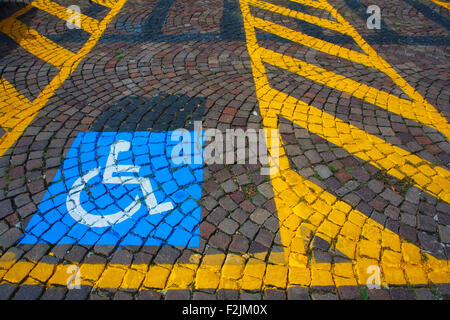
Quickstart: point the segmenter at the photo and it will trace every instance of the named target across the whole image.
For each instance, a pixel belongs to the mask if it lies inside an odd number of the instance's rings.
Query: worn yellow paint
[[[35,100],[30,101],[16,90],[4,78],[0,78],[0,91],[2,99],[0,103],[0,112],[1,126],[7,131],[0,139],[0,157],[4,154],[17,140],[54,93],[72,73],[83,59],[95,45],[114,16],[120,11],[126,0],[106,1],[107,6],[111,9],[103,20],[100,21],[81,15],[82,28],[92,34],[84,45],[77,53],[73,53],[35,31],[16,19],[34,7],[38,8],[63,19],[69,19],[63,7],[51,1],[45,0],[40,0],[31,3],[11,16],[0,22],[0,31],[7,35],[32,54],[58,68],[59,72],[44,89]]]

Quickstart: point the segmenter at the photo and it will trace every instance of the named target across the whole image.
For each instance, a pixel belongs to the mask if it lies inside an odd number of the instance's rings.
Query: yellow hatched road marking
[[[445,201],[450,203],[450,172],[446,170],[383,140],[326,113],[297,99],[271,88],[267,96],[272,98],[272,105],[266,110],[262,109],[261,111],[267,119],[276,119],[277,113],[296,124],[340,147],[345,149],[352,154],[382,170],[399,179],[411,178],[415,186]],[[424,173],[433,175],[431,179],[423,179]]]
[[[336,56],[345,59],[351,60],[372,68],[376,67],[372,60],[368,55],[336,45],[332,43],[316,38],[307,35],[283,26],[273,23],[269,21],[254,17],[248,17],[252,21],[252,25],[259,29],[276,35],[312,48],[316,50]]]
[[[14,39],[21,46],[39,58],[52,64],[59,68],[59,72],[44,89],[35,100],[31,101],[20,95],[20,98],[14,98],[15,96],[19,97],[16,89],[12,90],[10,85],[5,79],[1,79],[0,87],[7,88],[2,91],[7,95],[1,97],[0,108],[2,112],[11,112],[11,118],[2,115],[2,126],[9,129],[0,139],[0,157],[14,144],[38,113],[42,109],[53,94],[72,73],[83,59],[95,45],[114,16],[120,11],[126,0],[120,0],[116,2],[108,1],[108,5],[111,9],[103,20],[99,22],[97,28],[91,28],[92,34],[81,49],[75,54],[56,44],[29,27],[15,19],[32,8],[32,4],[0,22],[0,30]],[[15,105],[13,109],[11,104],[20,102],[24,100],[23,104]],[[59,6],[56,6],[56,11],[60,12]],[[21,109],[20,113],[16,113],[17,108]],[[51,13],[51,6],[47,8]],[[44,2],[49,5],[53,2]],[[91,23],[91,20],[83,20]]]
[[[346,93],[384,109],[433,128],[437,130],[441,130],[446,136],[450,136],[449,128],[445,125],[446,121],[440,113],[434,109],[426,109],[427,106],[420,101],[412,101],[400,98],[396,96],[348,78],[306,62],[264,48],[260,48],[259,53],[263,61],[277,67],[284,69],[322,84]]]
[[[38,0],[31,3],[31,5],[37,8],[55,16],[63,20],[68,21],[72,14],[70,11],[68,12],[67,8],[49,0]],[[95,19],[81,13],[79,14],[80,20],[80,27],[85,31],[89,33],[93,33],[98,31],[99,20]]]
[[[346,33],[346,31],[341,24],[337,23],[333,21],[321,18],[307,14],[271,4],[263,1],[249,0],[248,3],[252,6],[256,7],[276,13],[288,16],[293,18],[298,19],[323,27],[342,33]]]
[[[369,218],[301,176],[290,168],[279,136],[281,149],[277,152],[280,158],[271,160],[280,168],[271,177],[280,226],[281,237],[288,266],[288,285],[364,285],[368,277],[367,266],[378,265],[383,272],[383,284],[407,284],[446,283],[450,281],[450,269],[448,261],[436,259]],[[415,183],[430,193],[437,194],[448,202],[448,171],[426,161],[325,113],[318,109],[270,87],[266,74],[264,62],[296,73],[316,81],[336,88],[342,91],[368,99],[367,94],[372,89],[366,85],[364,96],[360,88],[362,84],[303,62],[260,47],[256,38],[255,27],[301,43],[310,42],[312,48],[320,43],[297,33],[281,34],[290,31],[252,17],[249,6],[255,1],[240,0],[256,92],[265,128],[277,128],[279,114],[356,155],[380,168],[385,168],[389,164],[380,160],[385,158],[394,160],[397,169],[403,168],[405,172],[390,170],[390,174],[402,178],[412,171],[406,163],[423,164],[419,167],[429,174],[430,170],[442,179],[437,183],[429,182],[434,186],[427,186],[418,178]],[[412,98],[412,102],[388,95],[383,98],[414,106],[422,105],[426,112],[438,118],[443,118],[379,56],[334,9],[325,1],[320,2],[329,11],[367,54],[362,61],[387,74],[401,88]],[[305,230],[309,230],[331,243],[335,243],[335,248],[352,259],[352,263],[319,263],[307,260],[305,245]],[[447,123],[439,121],[434,125],[448,136]],[[329,46],[333,55],[339,54],[335,46]],[[268,134],[267,143],[270,152],[272,138]],[[381,151],[389,155],[380,158]],[[384,103],[386,109],[393,110]],[[420,171],[417,175],[425,177]],[[280,14],[285,9],[279,8]],[[379,103],[375,96],[374,101]]]
[[[27,109],[31,106],[29,100],[18,91],[16,90],[14,86],[10,84],[7,80],[0,76],[0,96],[4,98],[8,99],[8,104],[1,105],[0,112],[3,115],[0,119],[0,125],[4,127],[4,123],[6,123],[7,118],[10,118],[12,113],[15,111],[19,112]]]
[[[329,10],[339,23],[341,29],[346,30],[341,32],[350,35],[366,54],[362,54],[301,33],[268,21],[254,17],[249,13],[247,18],[253,26],[265,31],[323,52],[356,62],[381,71],[391,78],[396,85],[409,95],[412,101],[404,99],[331,72],[300,60],[279,54],[260,47],[257,49],[263,51],[264,61],[311,79],[369,102],[389,111],[431,127],[443,133],[446,137],[450,139],[450,127],[445,117],[441,114],[416,91],[359,36],[354,28],[345,21],[333,8]],[[291,10],[276,6],[278,13],[291,16],[296,16]],[[273,5],[268,5],[271,11],[275,10]],[[248,1],[253,6],[254,0]],[[266,6],[265,2],[259,6]],[[327,7],[323,2],[323,7]]]
[[[7,18],[0,23],[0,31],[7,35],[19,44],[19,45],[32,54],[56,67],[61,68],[67,60],[72,61],[75,56],[75,54],[50,40],[20,21],[16,19]]]

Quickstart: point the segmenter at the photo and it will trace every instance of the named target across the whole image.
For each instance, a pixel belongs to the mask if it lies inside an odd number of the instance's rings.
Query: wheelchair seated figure
[[[141,177],[137,176],[141,167],[132,165],[117,165],[119,153],[128,151],[131,147],[130,141],[120,140],[112,144],[102,179],[102,183],[107,184],[118,184],[122,185],[127,184],[139,185],[143,194],[143,199],[150,215],[162,213],[173,209],[173,204],[170,202],[158,203],[153,191],[149,178]],[[78,222],[93,227],[107,227],[122,222],[130,217],[140,209],[141,203],[139,195],[136,196],[133,202],[122,211],[106,215],[96,215],[88,213],[82,206],[80,199],[81,193],[90,179],[100,174],[100,168],[94,168],[78,179],[73,185],[67,197],[66,203],[69,214]]]

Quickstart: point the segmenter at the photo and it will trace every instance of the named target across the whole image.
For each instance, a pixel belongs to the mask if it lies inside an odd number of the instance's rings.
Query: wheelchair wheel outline
[[[87,182],[94,177],[100,174],[100,168],[96,168],[89,171],[81,177],[76,180],[69,191],[66,200],[66,204],[68,212],[73,219],[79,223],[92,227],[109,227],[122,222],[127,219],[131,218],[141,207],[141,202],[139,196],[137,195],[132,203],[125,208],[126,209],[113,214],[105,215],[94,215],[89,213],[83,208],[80,200],[81,196],[81,192],[85,189]]]

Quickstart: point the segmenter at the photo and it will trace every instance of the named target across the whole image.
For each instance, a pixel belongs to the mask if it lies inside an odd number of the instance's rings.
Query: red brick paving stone
[[[336,294],[330,293],[313,293],[311,294],[312,300],[338,300],[338,298]]]
[[[389,291],[392,300],[415,300],[415,297],[413,293],[410,289],[406,288],[391,288]]]
[[[68,290],[66,288],[58,287],[50,287],[49,289],[48,287],[40,298],[40,300],[63,300]]]
[[[201,225],[200,234],[201,237],[205,239],[209,239],[212,234],[214,233],[217,228],[213,225],[206,221],[203,221]]]
[[[244,210],[249,213],[253,212],[256,208],[251,202],[250,200],[246,200],[241,203],[240,202],[240,207]]]
[[[208,243],[215,248],[221,249],[222,250],[226,250],[228,246],[231,241],[231,237],[227,235],[223,232],[222,231],[218,231],[211,237],[210,238]]]
[[[361,298],[361,293],[359,288],[357,287],[356,287],[343,286],[338,288],[338,294],[340,299],[347,300],[360,300]]]
[[[381,211],[386,207],[387,203],[383,198],[377,196],[375,199],[370,202],[369,201],[369,206],[370,205],[376,209],[376,210]]]
[[[264,292],[263,300],[286,300],[286,292],[281,290],[273,289],[266,289]]]
[[[44,290],[45,290],[44,287],[36,285],[21,285],[19,289],[15,294],[12,300],[37,300],[41,295]]]
[[[132,300],[134,299],[132,294],[125,292],[119,291],[114,294],[113,300]]]
[[[16,228],[10,228],[10,229],[0,236],[0,248],[3,250],[8,248],[17,243],[20,238],[22,234],[22,231]]]
[[[243,202],[245,200],[245,196],[243,192],[241,191],[237,191],[232,194],[231,193],[231,197],[235,202],[239,204]]]
[[[188,300],[191,298],[191,294],[190,290],[168,290],[165,295],[164,298],[164,300]]]
[[[391,300],[391,296],[389,295],[389,291],[384,289],[368,289],[367,292],[367,294],[370,300]]]
[[[311,300],[311,296],[310,298],[308,291],[308,288],[302,287],[292,287],[288,289],[288,295],[287,293],[288,300]]]
[[[137,300],[162,300],[162,294],[154,291],[146,290],[141,290],[137,296]]]
[[[0,201],[0,219],[1,219],[9,215],[14,212],[13,208],[12,207],[12,202],[10,199],[6,199],[2,201]]]
[[[414,292],[417,299],[418,300],[438,300],[438,297],[435,296],[430,289],[426,288],[422,288],[424,289],[415,289]]]
[[[436,287],[437,287],[439,292],[444,298],[449,299],[450,297],[450,284],[437,284]]]
[[[351,179],[352,177],[348,172],[348,171],[344,169],[341,169],[335,173],[336,178],[342,183],[344,183]]]
[[[7,284],[6,283],[0,285],[0,300],[9,300],[13,295],[16,290],[17,290],[18,286]]]

